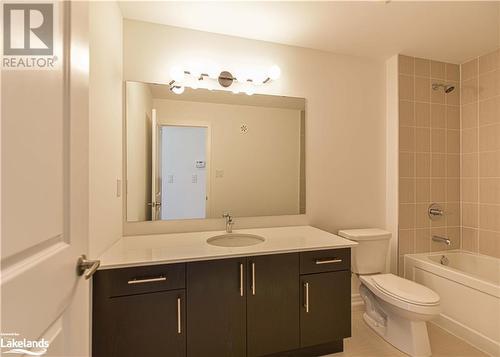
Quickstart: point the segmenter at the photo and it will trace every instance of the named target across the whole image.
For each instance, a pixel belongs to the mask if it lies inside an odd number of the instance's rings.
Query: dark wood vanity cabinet
[[[180,356],[198,357],[281,356],[316,356],[342,351],[344,338],[351,335],[350,298],[350,249],[345,249],[224,259],[177,264],[101,270],[93,276],[92,357],[155,356],[175,357]]]

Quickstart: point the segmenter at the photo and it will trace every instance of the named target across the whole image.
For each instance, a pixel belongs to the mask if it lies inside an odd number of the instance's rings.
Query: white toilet
[[[380,229],[354,229],[338,231],[340,236],[358,242],[357,246],[352,249],[352,271],[357,274],[361,282],[359,290],[365,305],[366,311],[363,316],[366,323],[384,339],[403,352],[411,356],[431,356],[431,352],[426,323],[440,313],[440,299],[439,295],[427,287],[392,274],[381,274],[385,269],[388,249],[391,233]]]

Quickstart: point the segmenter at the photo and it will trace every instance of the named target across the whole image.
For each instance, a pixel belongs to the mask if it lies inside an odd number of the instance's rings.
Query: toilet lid
[[[378,288],[379,288],[390,295],[400,300],[419,305],[435,305],[439,303],[440,299],[439,295],[430,289],[422,285],[392,274],[379,274],[372,277],[372,279]]]

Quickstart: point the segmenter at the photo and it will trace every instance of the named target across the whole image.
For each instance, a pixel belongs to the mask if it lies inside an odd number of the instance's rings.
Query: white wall
[[[155,99],[154,106],[157,111],[158,122],[162,124],[192,124],[207,125],[210,129],[210,154],[209,166],[210,174],[209,201],[209,217],[219,218],[227,211],[237,217],[255,216],[290,215],[299,214],[300,142],[300,129],[301,111],[296,109],[272,108],[252,106]],[[246,124],[249,131],[245,134],[240,133],[241,124]],[[223,177],[217,177],[216,171],[222,173]]]
[[[174,64],[184,64],[197,59],[213,61],[226,69],[235,71],[242,68],[264,69],[275,63],[281,67],[283,76],[277,81],[258,89],[263,93],[301,97],[306,97],[306,134],[307,220],[311,225],[333,232],[343,228],[366,227],[385,227],[385,63],[369,59],[331,54],[319,51],[207,33],[135,21],[124,20],[124,79],[140,81],[167,83],[169,70]],[[125,233],[217,229],[223,226],[219,221],[209,222],[165,222],[125,224]],[[251,225],[263,225],[305,223],[300,217],[237,219],[235,228]]]
[[[152,94],[148,85],[144,83],[136,82],[128,82],[126,86],[126,114],[127,118],[126,123],[127,147],[126,146],[127,186],[127,219],[133,221],[143,221],[151,219],[150,209],[147,205],[151,200],[151,122],[153,103]]]
[[[122,173],[122,36],[122,18],[120,10],[116,2],[90,2],[89,6],[90,26],[90,71],[89,102],[90,124],[89,132],[90,138],[89,178],[90,184],[89,211],[89,256],[93,258],[98,256],[115,241],[122,236],[122,201],[117,196],[117,179],[121,179]]]

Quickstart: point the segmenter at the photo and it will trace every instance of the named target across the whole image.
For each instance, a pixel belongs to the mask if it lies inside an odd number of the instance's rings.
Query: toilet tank
[[[357,274],[373,274],[383,272],[385,271],[386,261],[391,233],[380,229],[373,228],[369,229],[360,229],[342,230],[338,232],[338,235],[350,240],[356,241],[358,245],[353,247],[351,261],[352,271]]]

